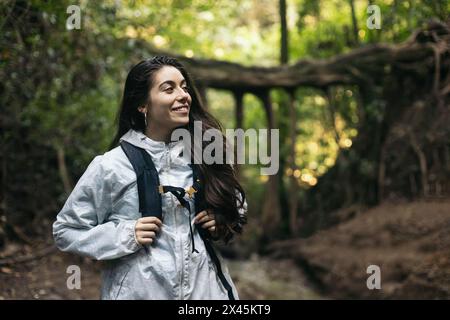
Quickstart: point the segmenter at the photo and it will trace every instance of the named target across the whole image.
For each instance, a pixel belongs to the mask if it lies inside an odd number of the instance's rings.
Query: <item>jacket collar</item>
[[[170,150],[170,154],[172,159],[178,158],[183,149],[183,140],[166,143],[162,141],[157,141],[152,139],[148,137],[143,133],[133,129],[131,129],[119,139],[121,141],[123,140],[143,149],[148,150],[153,156],[158,157],[162,156],[165,151]]]

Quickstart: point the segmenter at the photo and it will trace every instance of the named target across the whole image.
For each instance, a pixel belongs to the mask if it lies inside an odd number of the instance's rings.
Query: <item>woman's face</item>
[[[189,112],[192,100],[188,90],[186,80],[177,68],[170,66],[164,66],[153,75],[153,82],[150,91],[150,102],[148,108],[147,119],[150,130],[164,131],[168,130],[170,131],[178,127],[188,124],[189,120]]]

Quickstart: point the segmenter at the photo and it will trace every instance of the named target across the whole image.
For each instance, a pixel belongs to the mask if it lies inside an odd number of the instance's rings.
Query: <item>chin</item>
[[[189,121],[189,119],[187,116],[186,118],[174,120],[173,123],[174,127],[180,127],[188,125]]]

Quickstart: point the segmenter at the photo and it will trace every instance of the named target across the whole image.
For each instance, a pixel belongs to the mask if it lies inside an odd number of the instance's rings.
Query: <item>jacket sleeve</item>
[[[99,260],[115,259],[136,252],[141,246],[135,240],[135,220],[106,221],[112,210],[111,199],[111,186],[112,182],[108,177],[106,170],[102,165],[102,156],[97,156],[90,164],[76,185],[53,224],[53,236],[57,246],[60,250],[77,254]]]

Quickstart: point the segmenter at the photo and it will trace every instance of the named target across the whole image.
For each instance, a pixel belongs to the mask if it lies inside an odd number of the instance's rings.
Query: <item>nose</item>
[[[185,89],[180,89],[179,94],[177,97],[177,100],[181,101],[185,101],[190,97],[189,93],[184,90]]]

